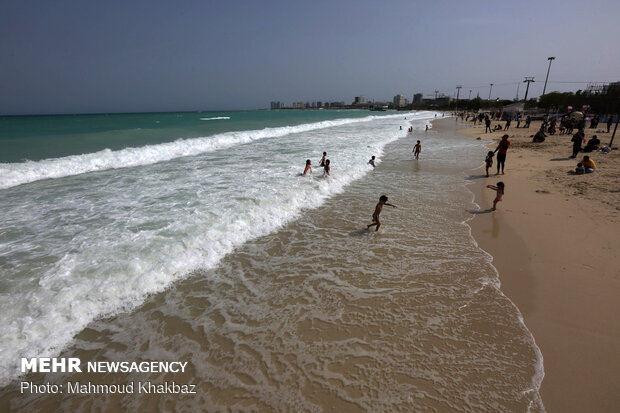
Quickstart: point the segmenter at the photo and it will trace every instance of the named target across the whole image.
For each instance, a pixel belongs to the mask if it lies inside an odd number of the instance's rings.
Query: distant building
[[[413,105],[421,105],[423,100],[423,94],[421,93],[415,93],[413,97]]]
[[[393,99],[393,103],[395,107],[401,107],[406,105],[406,100],[405,96],[401,94],[396,94]]]
[[[282,102],[278,101],[272,101],[271,104],[270,108],[273,110],[276,109],[281,109],[285,106],[284,105]]]
[[[317,100],[316,105],[318,108],[323,107],[323,105],[322,101],[318,101]]]
[[[366,98],[363,96],[358,96],[354,98],[353,106],[354,105],[361,105],[366,104]]]

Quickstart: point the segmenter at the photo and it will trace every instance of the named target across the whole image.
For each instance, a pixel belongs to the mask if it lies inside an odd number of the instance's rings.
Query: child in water
[[[376,166],[375,160],[375,156],[373,156],[375,155],[371,156],[371,158],[368,162],[368,164],[372,165],[373,168],[377,167]]]
[[[376,226],[376,231],[378,231],[381,224],[379,218],[379,216],[382,211],[383,206],[386,205],[396,208],[398,206],[388,203],[387,204],[388,198],[388,197],[384,195],[382,195],[378,203],[372,216],[372,221],[374,222],[366,226],[368,230],[371,226]]]
[[[325,162],[327,153],[325,152],[323,152],[323,155],[320,161],[319,162],[319,166],[323,167],[325,166]]]
[[[496,186],[491,185],[487,185],[487,187],[496,191],[496,197],[493,202],[493,206],[492,210],[495,211],[496,209],[496,204],[501,201],[504,194],[504,190],[505,186],[503,182],[498,182]]]
[[[488,151],[485,161],[486,171],[486,176],[489,177],[489,169],[492,167],[493,163],[494,152],[492,151]]]
[[[312,173],[311,165],[311,161],[309,158],[306,162],[305,168],[303,172],[303,175],[305,175],[309,173]]]
[[[328,158],[324,163],[324,172],[323,176],[330,176],[330,161]]]
[[[416,145],[415,145],[413,150],[415,159],[417,160],[421,151],[421,144],[420,140],[417,140],[417,141]]]

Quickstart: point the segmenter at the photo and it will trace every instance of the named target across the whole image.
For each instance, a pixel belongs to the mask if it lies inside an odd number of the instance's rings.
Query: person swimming
[[[305,175],[309,173],[312,173],[311,165],[311,161],[309,158],[306,162],[305,169],[304,167],[303,175]]]

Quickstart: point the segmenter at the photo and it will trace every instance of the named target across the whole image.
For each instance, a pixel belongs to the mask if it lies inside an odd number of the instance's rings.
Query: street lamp
[[[490,101],[492,88],[494,84],[492,83],[490,83],[490,88],[488,100]]]
[[[556,58],[554,57],[548,57],[549,63],[548,69],[544,86],[543,91],[541,96],[544,96],[546,89],[548,79],[550,70],[550,68],[552,61]]]

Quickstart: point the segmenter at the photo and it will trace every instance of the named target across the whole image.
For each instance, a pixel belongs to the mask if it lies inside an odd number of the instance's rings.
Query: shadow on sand
[[[375,230],[371,231],[367,229],[363,229],[359,230],[353,231],[349,233],[349,236],[358,237],[371,236],[374,231]]]
[[[490,208],[489,209],[483,210],[469,210],[467,211],[473,215],[477,215],[486,214],[494,211]]]
[[[484,175],[471,175],[466,178],[467,180],[471,180],[476,179],[486,178],[487,176],[483,174]]]
[[[551,161],[564,161],[573,159],[575,159],[570,157],[567,157],[563,158],[553,158],[549,160]]]

